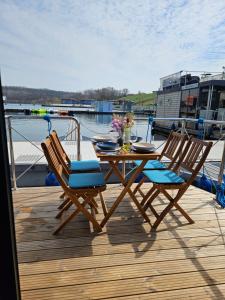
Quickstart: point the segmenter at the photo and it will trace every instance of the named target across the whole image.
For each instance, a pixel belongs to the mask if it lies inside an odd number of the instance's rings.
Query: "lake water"
[[[27,138],[33,141],[42,141],[48,134],[48,123],[44,119],[36,120],[27,119],[27,115],[25,119],[16,119],[16,114],[14,119],[12,119],[13,135],[13,141],[24,141],[24,138],[17,133],[17,131],[19,132]],[[74,116],[79,120],[81,127],[81,135],[86,138],[86,137],[90,138],[95,135],[100,134],[105,134],[109,133],[112,129],[111,125],[112,117],[111,115],[99,114],[92,114],[82,113]],[[137,120],[132,128],[132,135],[141,136],[145,141],[146,137],[147,131],[147,116],[144,116],[146,120]],[[65,136],[68,131],[70,121],[61,119],[59,120],[52,119],[52,129],[54,129],[58,132],[59,136]],[[39,105],[31,105],[29,104],[25,105],[11,104],[11,108],[33,109],[44,108]],[[8,104],[5,108],[9,108]]]

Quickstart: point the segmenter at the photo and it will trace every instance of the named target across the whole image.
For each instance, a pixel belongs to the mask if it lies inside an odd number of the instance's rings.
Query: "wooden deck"
[[[90,232],[89,224],[81,215],[73,221],[57,236],[52,235],[53,228],[59,221],[54,218],[59,202],[60,188],[56,187],[24,188],[14,192],[14,202],[21,287],[22,291],[22,300],[42,300],[107,299],[135,300],[162,299],[225,299],[225,246],[224,242],[225,222],[225,211],[214,207],[213,195],[193,187],[190,188],[180,203],[197,222],[189,226],[183,218],[174,210],[159,227],[156,233],[151,233],[149,224],[144,223],[133,204],[127,198],[122,203],[101,234],[95,234]],[[110,185],[108,190],[103,194],[109,207],[119,190],[119,185]],[[157,204],[159,208],[163,206],[164,198],[160,197]],[[101,211],[97,217],[102,218]],[[145,188],[150,188],[146,183]]]

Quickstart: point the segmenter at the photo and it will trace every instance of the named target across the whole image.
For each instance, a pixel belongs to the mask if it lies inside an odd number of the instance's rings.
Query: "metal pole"
[[[224,143],[222,158],[221,161],[219,174],[218,177],[218,183],[221,184],[223,180],[223,176],[225,164],[225,140]]]
[[[12,138],[11,121],[11,117],[10,116],[6,119],[8,120],[8,124],[9,140],[10,157],[11,163],[11,168],[13,183],[13,189],[15,190],[17,189],[16,178],[15,160],[14,157],[13,142]]]
[[[185,134],[186,121],[184,120],[182,120],[182,124],[181,131],[182,134]]]
[[[80,123],[76,120],[78,119],[73,118],[76,124],[77,132],[77,159],[78,161],[81,160],[80,149]]]

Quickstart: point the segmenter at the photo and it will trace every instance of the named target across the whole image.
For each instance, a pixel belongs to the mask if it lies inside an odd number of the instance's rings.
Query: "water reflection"
[[[96,123],[99,124],[110,124],[112,120],[112,116],[111,115],[107,115],[103,114],[104,115],[98,114],[95,116]]]

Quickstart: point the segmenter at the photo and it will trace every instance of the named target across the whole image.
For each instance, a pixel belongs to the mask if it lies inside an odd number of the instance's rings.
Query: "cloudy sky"
[[[0,60],[3,85],[12,85],[72,91],[80,91],[92,88],[99,88],[111,86],[119,89],[128,88],[130,92],[142,91],[147,92],[158,89],[160,77],[182,70],[194,70],[221,71],[225,63],[225,0],[96,0],[0,0]]]

